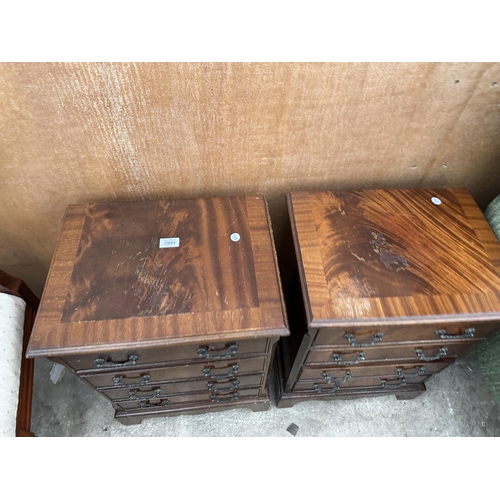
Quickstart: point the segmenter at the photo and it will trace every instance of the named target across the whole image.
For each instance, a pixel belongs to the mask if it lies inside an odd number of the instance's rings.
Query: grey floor
[[[48,377],[53,364],[45,359],[36,359],[32,419],[32,431],[39,437],[106,437],[286,437],[290,438],[307,437],[492,437],[500,436],[500,410],[473,357],[470,353],[432,378],[427,384],[427,391],[413,400],[399,401],[392,396],[351,400],[313,401],[299,403],[290,408],[278,409],[275,405],[275,379],[273,371],[270,382],[273,404],[268,411],[256,412],[246,409],[241,409],[201,415],[144,419],[140,425],[126,426],[114,420],[112,405],[104,398],[70,372],[66,371],[61,381],[55,385]],[[295,433],[289,432],[289,428],[295,428]]]

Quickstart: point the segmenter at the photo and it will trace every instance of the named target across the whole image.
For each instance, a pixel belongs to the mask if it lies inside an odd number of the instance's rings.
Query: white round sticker
[[[235,242],[239,241],[240,240],[240,236],[239,233],[232,233],[230,236],[231,240]]]
[[[432,203],[436,205],[440,205],[442,203],[440,199],[436,197],[432,197],[431,199]]]

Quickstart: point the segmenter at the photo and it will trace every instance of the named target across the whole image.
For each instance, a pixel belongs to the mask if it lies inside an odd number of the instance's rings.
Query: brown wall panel
[[[296,189],[403,187],[468,187],[483,209],[500,190],[500,63],[287,63],[219,64],[191,63],[141,64],[81,63],[67,64],[0,64],[0,268],[25,280],[36,292],[41,293],[65,208],[70,203],[261,193],[269,196],[275,232],[279,240],[285,214],[284,193]]]

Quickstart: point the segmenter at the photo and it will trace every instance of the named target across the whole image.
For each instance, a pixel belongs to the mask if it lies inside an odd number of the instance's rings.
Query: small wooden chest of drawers
[[[270,404],[268,378],[276,344],[280,337],[289,335],[266,200],[263,196],[186,200],[108,203],[68,206],[28,349],[28,357],[44,356],[64,365],[113,404],[116,418],[127,424],[139,423],[144,417],[199,413],[235,408],[267,409]]]
[[[500,244],[468,191],[464,189],[409,190],[397,189],[332,192],[296,192],[287,196],[290,227],[280,257],[280,267],[292,334],[280,341],[278,351],[278,407],[285,407],[310,399],[350,398],[393,394],[400,399],[415,397],[423,391],[428,378],[448,366],[482,340],[495,332],[500,324]]]

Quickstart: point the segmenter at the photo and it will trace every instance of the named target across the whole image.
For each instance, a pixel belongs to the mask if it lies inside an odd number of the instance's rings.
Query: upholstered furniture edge
[[[19,397],[16,422],[16,437],[31,437],[35,435],[31,432],[31,419],[34,369],[34,360],[26,358],[25,354],[39,304],[39,299],[22,280],[0,270],[0,293],[7,293],[21,298],[26,302],[23,343],[20,378],[19,393]]]

